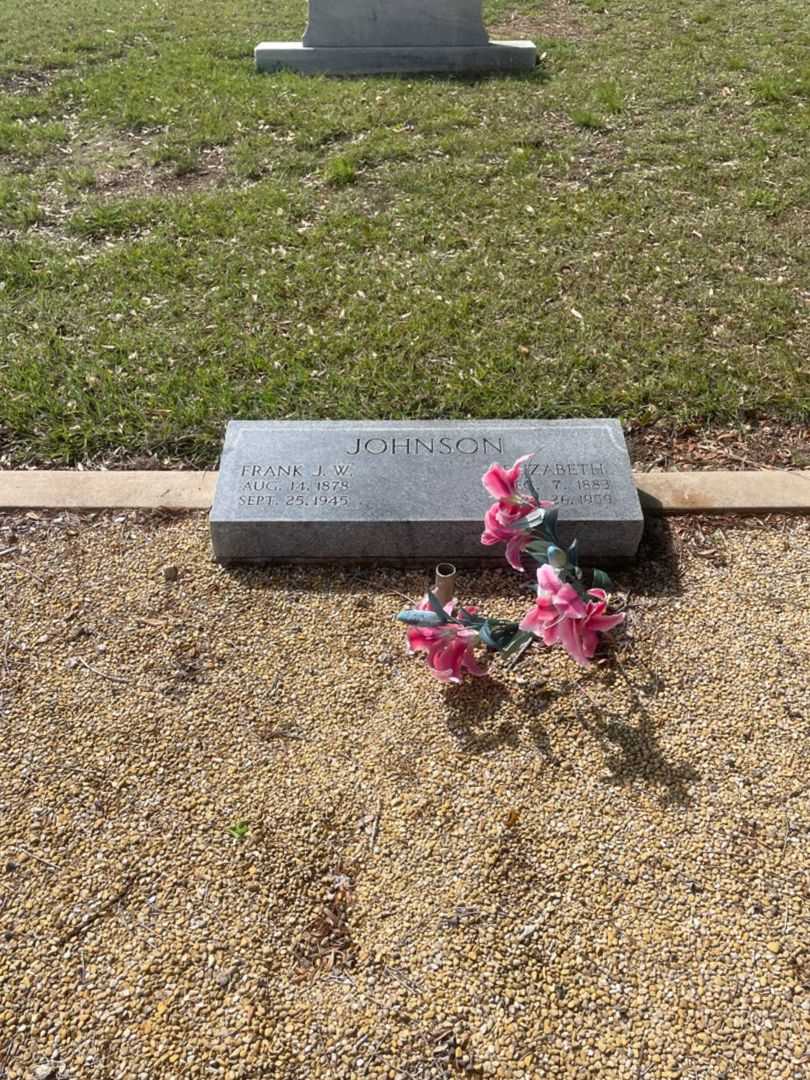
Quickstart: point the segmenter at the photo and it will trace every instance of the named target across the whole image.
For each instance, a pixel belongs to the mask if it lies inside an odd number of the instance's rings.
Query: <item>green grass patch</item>
[[[744,6],[730,0],[664,0],[652,6],[608,0],[563,5],[492,0],[484,8],[492,26],[519,11],[545,58],[535,74],[519,78],[310,78],[256,75],[250,55],[257,40],[299,38],[305,21],[305,0],[281,0],[269,11],[235,0],[202,5],[186,0],[53,0],[40,13],[0,0],[0,152],[0,447],[6,462],[70,463],[145,452],[200,465],[214,464],[228,417],[621,416],[625,421],[732,422],[759,414],[797,420],[808,414],[810,184],[806,180],[810,35],[803,0]]]
[[[335,186],[342,186],[354,183],[357,178],[357,170],[355,164],[345,157],[336,157],[327,162],[324,172],[327,182]]]
[[[24,231],[35,225],[40,224],[45,218],[45,212],[37,200],[36,193],[31,184],[23,177],[0,177],[0,229]]]
[[[574,123],[579,127],[588,130],[597,131],[601,131],[605,130],[607,126],[603,117],[595,111],[591,109],[576,108],[572,110],[571,117]]]

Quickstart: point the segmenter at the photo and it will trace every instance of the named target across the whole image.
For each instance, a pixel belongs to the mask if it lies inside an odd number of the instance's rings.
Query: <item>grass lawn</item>
[[[618,415],[627,422],[734,423],[760,415],[791,422],[808,418],[810,331],[810,28],[806,0],[605,0],[486,3],[493,36],[533,36],[544,59],[529,78],[328,80],[254,74],[251,49],[261,39],[298,39],[305,23],[304,0],[259,4],[236,0],[52,0],[40,6],[0,0],[0,454],[5,465],[132,459],[145,453],[199,465],[214,464],[228,417],[413,417]]]

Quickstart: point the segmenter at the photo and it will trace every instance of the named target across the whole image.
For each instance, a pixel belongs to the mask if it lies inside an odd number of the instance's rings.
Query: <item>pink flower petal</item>
[[[561,582],[555,570],[549,564],[543,564],[538,570],[537,575],[539,589],[551,594],[556,594],[561,587]]]
[[[505,557],[511,567],[520,572],[524,572],[522,560],[522,553],[526,546],[531,542],[531,538],[526,534],[518,533],[513,535],[506,545]]]
[[[519,625],[519,629],[537,634],[551,623],[557,621],[558,615],[550,599],[544,594],[540,594],[537,599],[535,605],[527,614]]]
[[[593,630],[586,626],[581,628],[581,638],[582,652],[587,659],[591,659],[595,654],[598,643],[598,634]]]
[[[509,473],[499,464],[493,464],[485,473],[482,479],[483,485],[489,494],[496,499],[506,499],[512,497],[514,493],[514,484],[510,482]]]
[[[560,613],[572,618],[584,618],[587,613],[587,607],[571,584],[565,583],[558,590],[554,598],[554,602]]]
[[[598,615],[592,616],[587,619],[588,626],[599,632],[606,632],[621,624],[625,621],[625,613],[619,613],[611,615]]]
[[[585,654],[579,632],[578,620],[572,619],[563,619],[560,625],[560,640],[563,646],[572,658],[578,663],[584,666],[588,666],[589,662],[588,658]]]
[[[510,500],[515,498],[517,494],[517,484],[519,479],[521,466],[533,455],[529,454],[519,458],[510,469],[506,469],[500,464],[494,464],[487,470],[482,479],[483,485],[490,495],[499,500]]]

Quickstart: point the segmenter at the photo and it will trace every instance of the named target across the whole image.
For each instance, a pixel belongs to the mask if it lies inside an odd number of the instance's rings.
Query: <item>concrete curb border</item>
[[[136,509],[209,510],[212,503],[217,475],[216,471],[92,471],[10,470],[0,472],[0,510],[44,509],[63,510]],[[789,513],[810,514],[810,471],[773,471],[681,472],[635,472],[634,476],[644,510],[651,514],[750,514]]]
[[[670,515],[681,514],[725,514],[810,513],[810,471],[752,471],[635,472],[634,477],[644,512]]]

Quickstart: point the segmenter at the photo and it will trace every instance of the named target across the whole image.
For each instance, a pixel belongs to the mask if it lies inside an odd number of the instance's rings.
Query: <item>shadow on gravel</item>
[[[519,744],[519,735],[514,725],[504,721],[493,723],[501,706],[510,695],[510,689],[493,678],[471,680],[459,686],[449,687],[445,695],[446,720],[448,731],[457,740],[459,749],[466,753],[485,753],[506,745],[515,749]]]
[[[688,786],[702,778],[689,762],[668,760],[657,743],[654,720],[646,702],[657,693],[662,683],[645,665],[640,665],[630,674],[620,665],[621,676],[630,705],[630,715],[637,718],[637,724],[628,723],[627,719],[592,703],[583,709],[576,705],[578,719],[585,729],[602,744],[608,774],[603,780],[608,785],[626,787],[639,780],[657,793],[663,806],[689,807],[693,802]]]
[[[646,515],[644,530],[636,563],[626,571],[616,573],[617,586],[626,593],[649,597],[669,597],[681,595],[683,591],[680,564],[676,543],[670,520],[666,517]]]

